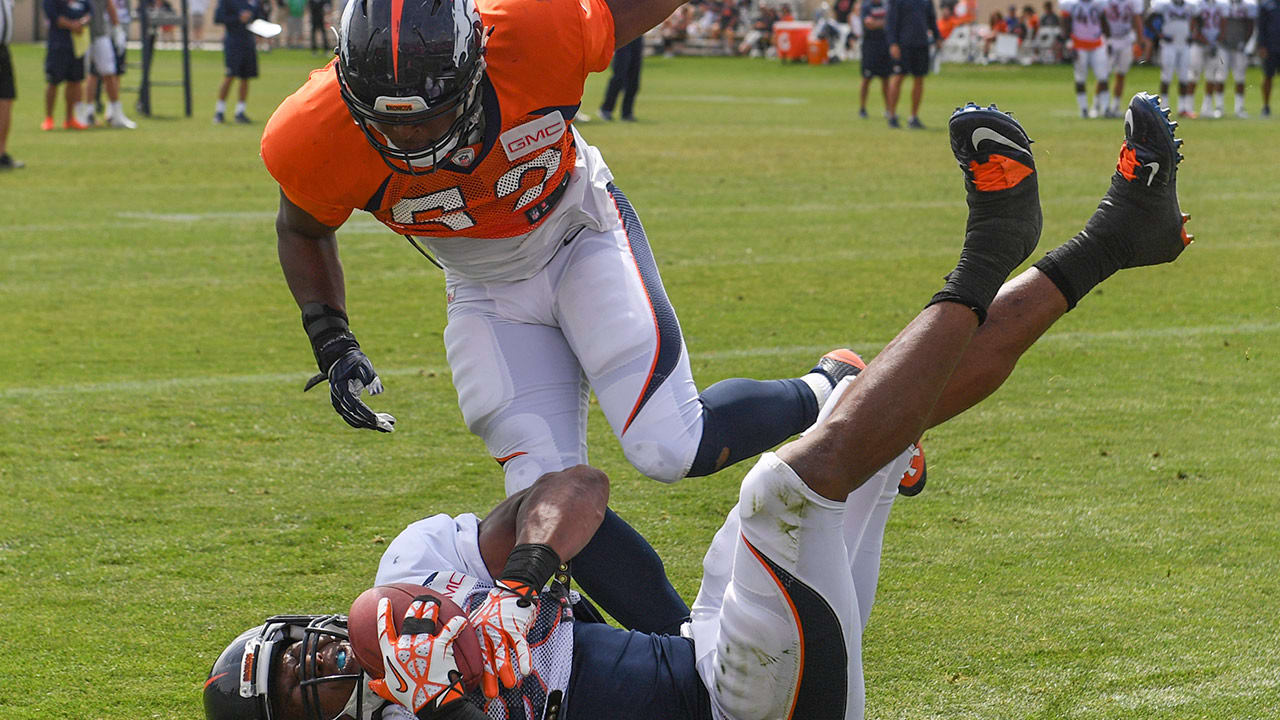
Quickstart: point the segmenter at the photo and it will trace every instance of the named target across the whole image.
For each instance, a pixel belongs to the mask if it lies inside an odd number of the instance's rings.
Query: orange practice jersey
[[[334,63],[312,72],[308,81],[278,107],[265,128],[261,146],[263,161],[290,201],[327,226],[340,226],[356,208],[366,210],[399,234],[436,237],[508,238],[528,233],[540,224],[560,196],[577,157],[570,124],[581,101],[586,75],[609,67],[614,49],[613,19],[604,0],[476,0],[483,24],[492,30],[486,50],[486,78],[482,81],[484,128],[482,141],[458,150],[433,173],[417,176],[392,171],[368,142],[341,99]]]

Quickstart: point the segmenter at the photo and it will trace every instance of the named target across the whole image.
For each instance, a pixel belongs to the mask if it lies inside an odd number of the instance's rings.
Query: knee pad
[[[666,483],[675,483],[686,476],[698,445],[698,439],[681,429],[675,429],[676,437],[662,437],[650,432],[636,423],[623,436],[620,441],[625,456],[635,469],[647,477]]]

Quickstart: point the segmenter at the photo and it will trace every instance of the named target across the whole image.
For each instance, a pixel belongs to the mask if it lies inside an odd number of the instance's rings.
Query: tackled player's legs
[[[887,495],[873,468],[888,460],[890,477],[895,473],[893,448],[907,445],[921,430],[965,410],[999,387],[1020,355],[1091,288],[1117,269],[1172,261],[1187,243],[1176,197],[1177,142],[1155,98],[1138,95],[1126,113],[1126,140],[1112,186],[1083,231],[995,293],[983,281],[1009,271],[1029,253],[1039,232],[1037,186],[1022,184],[1035,173],[1027,140],[1016,123],[992,109],[967,108],[952,117],[952,147],[966,174],[971,214],[964,252],[944,291],[842,392],[833,396],[831,413],[804,437],[764,456],[744,481],[738,506],[717,536],[704,562],[704,583],[694,607],[693,632],[700,656],[698,667],[716,704],[734,718],[862,717],[860,650],[862,594],[854,579],[829,571],[849,560],[829,551],[833,545],[848,550],[848,526],[835,528],[836,517],[846,523],[860,496]],[[867,543],[878,519],[878,502],[871,502],[860,544]],[[823,688],[805,682],[812,669],[822,674]],[[825,562],[826,574],[813,566]]]

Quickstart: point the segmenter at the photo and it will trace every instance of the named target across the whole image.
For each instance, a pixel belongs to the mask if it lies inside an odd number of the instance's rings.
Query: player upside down
[[[217,658],[204,689],[208,720],[431,718],[485,718],[812,720],[862,718],[864,703],[861,640],[874,593],[885,521],[912,443],[923,431],[973,406],[1001,385],[1025,349],[1097,284],[1120,269],[1173,261],[1190,241],[1175,192],[1179,142],[1157,98],[1140,92],[1128,105],[1125,141],[1111,186],[1083,230],[1010,281],[1005,278],[1034,251],[1042,227],[1037,175],[1029,139],[1015,120],[996,109],[967,105],[950,118],[951,147],[965,174],[970,212],[959,262],[927,305],[863,371],[841,381],[809,433],[760,459],[742,482],[739,499],[709,547],[692,619],[679,635],[641,634],[575,618],[576,598],[554,575],[587,544],[606,513],[609,487],[604,473],[584,465],[549,473],[483,517],[436,515],[413,524],[387,546],[375,583],[409,582],[426,588],[404,616],[403,634],[396,632],[388,605],[379,607],[380,657],[360,659],[383,668],[385,679],[371,681],[358,670],[342,616],[276,616],[236,638]],[[471,631],[479,635],[483,679],[476,688],[463,687],[453,639]],[[428,589],[456,602],[470,618],[437,623],[439,603]]]

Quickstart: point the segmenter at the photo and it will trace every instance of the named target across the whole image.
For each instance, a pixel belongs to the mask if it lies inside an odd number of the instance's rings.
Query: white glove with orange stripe
[[[561,565],[561,561],[552,546],[539,543],[522,543],[514,547],[499,578],[483,604],[470,613],[470,621],[480,635],[483,666],[481,686],[485,697],[496,698],[499,692],[499,683],[506,688],[515,687],[520,680],[532,672],[532,661],[526,635],[535,618],[538,605],[538,594]]]
[[[385,699],[399,704],[411,710],[422,720],[455,715],[455,706],[465,705],[462,677],[454,657],[453,642],[458,633],[466,626],[467,618],[460,616],[454,617],[441,629],[438,622],[439,602],[435,597],[424,595],[415,599],[406,612],[400,634],[394,627],[390,599],[383,597],[378,604],[379,640],[385,677],[369,681],[370,689]]]
[[[487,698],[498,697],[500,682],[503,687],[511,688],[532,671],[532,662],[526,634],[533,621],[537,606],[537,593],[531,586],[517,580],[499,580],[489,593],[484,603],[470,614],[470,619],[480,636],[483,660],[482,691]]]

